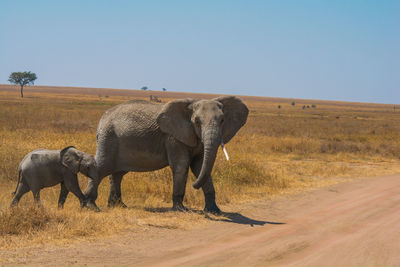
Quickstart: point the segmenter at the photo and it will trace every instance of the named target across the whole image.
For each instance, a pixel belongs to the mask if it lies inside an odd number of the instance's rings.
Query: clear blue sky
[[[389,103],[400,104],[400,1],[339,0],[291,1],[282,0],[270,1],[205,1],[134,1],[68,0],[62,1],[0,0],[0,83],[6,83],[10,72],[30,70],[39,75],[36,84],[44,85],[102,87],[113,88],[136,89],[146,85],[153,90],[159,90],[164,87],[171,91],[206,92],[221,94],[234,94]]]

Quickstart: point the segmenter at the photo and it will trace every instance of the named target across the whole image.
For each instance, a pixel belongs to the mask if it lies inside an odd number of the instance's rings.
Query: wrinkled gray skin
[[[198,180],[192,186],[197,189],[202,188],[205,198],[205,211],[217,213],[221,212],[215,202],[215,192],[211,175],[218,148],[222,142],[227,143],[246,122],[248,114],[248,110],[245,104],[238,98],[230,96],[228,97],[221,97],[211,100],[198,100],[186,99],[172,101],[164,105],[157,105],[142,101],[132,101],[118,105],[105,112],[99,123],[97,135],[97,152],[95,157],[98,169],[99,182],[90,181],[84,193],[94,205],[97,197],[97,188],[102,178],[111,174],[110,181],[110,192],[108,202],[109,207],[118,206],[126,207],[121,198],[121,182],[124,175],[130,171],[142,172],[158,170],[169,165],[173,174],[173,210],[186,210],[182,203],[184,196],[189,167]]]
[[[22,196],[29,191],[32,191],[36,203],[40,205],[40,191],[42,188],[49,187],[61,184],[61,188],[58,205],[62,209],[68,194],[70,191],[77,196],[82,207],[87,206],[87,199],[80,189],[78,181],[77,173],[80,172],[92,179],[97,180],[97,174],[96,163],[94,157],[76,149],[70,145],[62,150],[57,150],[37,149],[27,154],[21,162],[18,169],[18,182],[11,205],[12,206],[16,205]],[[97,207],[91,207],[95,209]]]

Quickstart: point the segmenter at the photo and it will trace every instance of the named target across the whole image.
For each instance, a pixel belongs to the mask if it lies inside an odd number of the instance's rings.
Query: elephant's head
[[[198,189],[206,182],[212,170],[215,160],[218,148],[221,143],[228,143],[236,133],[246,122],[248,114],[248,109],[244,103],[238,98],[233,96],[220,97],[210,100],[202,100],[196,101],[192,99],[175,100],[168,103],[164,106],[157,118],[157,121],[162,131],[172,136],[181,142],[191,147],[196,147],[199,143],[203,143],[203,161],[201,170],[198,178],[193,185],[194,188]]]
[[[96,180],[98,175],[97,174],[97,167],[96,162],[93,156],[79,150],[72,146],[69,146],[60,151],[60,156],[61,164],[66,167],[76,175],[79,171],[88,177]]]

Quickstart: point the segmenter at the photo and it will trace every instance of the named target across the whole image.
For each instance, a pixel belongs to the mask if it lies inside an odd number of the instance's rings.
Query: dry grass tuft
[[[63,221],[63,218],[55,216],[51,216],[45,209],[39,208],[33,206],[31,207],[26,207],[18,208],[7,210],[2,210],[0,213],[0,236],[11,235],[31,234],[35,234],[39,231],[46,230],[47,227],[53,223],[58,223]]]

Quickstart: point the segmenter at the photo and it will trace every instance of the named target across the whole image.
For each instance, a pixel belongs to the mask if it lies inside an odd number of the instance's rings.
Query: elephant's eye
[[[195,124],[198,126],[200,126],[200,120],[197,116],[195,119]]]
[[[222,125],[224,123],[224,119],[222,117],[221,122]]]

